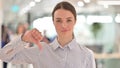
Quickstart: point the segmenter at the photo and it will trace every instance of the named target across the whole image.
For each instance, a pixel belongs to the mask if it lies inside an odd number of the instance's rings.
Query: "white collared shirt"
[[[21,38],[21,36],[20,36],[17,38],[13,41],[12,41],[4,47],[5,48],[0,49],[0,59],[7,62],[18,63],[28,63],[33,64],[33,67],[36,68],[96,68],[95,63],[93,52],[87,48],[83,46],[81,46],[77,43],[75,39],[74,39],[64,47],[61,47],[61,46],[58,42],[56,38],[52,43],[48,44],[44,43],[45,42],[41,43],[43,48],[41,51],[40,51],[38,47],[24,48],[24,45],[27,45],[27,43],[22,41]]]

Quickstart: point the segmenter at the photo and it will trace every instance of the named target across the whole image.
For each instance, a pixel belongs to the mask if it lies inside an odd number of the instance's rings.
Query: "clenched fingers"
[[[31,33],[32,37],[37,41],[41,41],[43,37],[42,38],[41,31],[40,33],[37,29],[33,29]]]

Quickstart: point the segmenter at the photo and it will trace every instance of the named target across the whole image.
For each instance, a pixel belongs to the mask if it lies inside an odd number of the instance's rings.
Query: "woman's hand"
[[[22,40],[29,43],[33,43],[37,45],[38,45],[39,48],[42,49],[42,47],[40,43],[40,42],[43,38],[41,32],[40,32],[36,29],[31,29],[33,30],[27,31],[25,32],[21,38]]]

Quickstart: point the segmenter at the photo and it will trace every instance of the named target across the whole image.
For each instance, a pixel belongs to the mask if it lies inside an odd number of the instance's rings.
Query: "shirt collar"
[[[49,45],[55,50],[60,47],[60,45],[57,40],[57,38],[55,38],[55,40]]]
[[[56,37],[55,40],[49,45],[55,50],[58,48],[62,48],[57,39]],[[67,46],[70,50],[74,48],[76,44],[76,39],[74,38],[73,37],[72,41],[65,45],[66,48]]]
[[[76,45],[76,39],[74,38],[73,37],[72,41],[67,44],[70,49],[70,50],[74,48]]]

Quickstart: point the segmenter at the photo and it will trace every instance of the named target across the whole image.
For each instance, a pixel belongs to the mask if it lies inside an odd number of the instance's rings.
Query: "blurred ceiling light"
[[[101,16],[91,15],[87,17],[87,23],[90,24],[95,23],[93,22],[106,23],[112,23],[113,19],[112,16]]]
[[[85,3],[90,3],[90,0],[84,0]]]
[[[31,7],[35,6],[36,3],[33,1],[32,0],[29,4],[30,8]]]
[[[120,5],[120,1],[98,1],[97,3],[101,5]]]
[[[41,0],[35,0],[35,2],[41,2]]]
[[[19,13],[19,15],[22,15],[30,10],[32,8],[30,6],[26,6],[26,7],[22,9]]]
[[[84,5],[85,4],[81,1],[78,1],[78,6],[83,7]]]
[[[108,5],[104,5],[104,8],[109,8],[109,6]]]
[[[118,23],[120,23],[120,14],[117,14],[116,18],[115,16],[115,21]]]
[[[33,1],[32,1],[28,4],[30,5],[28,5],[19,12],[19,15],[22,15],[29,11],[32,7],[34,7],[36,3]]]

